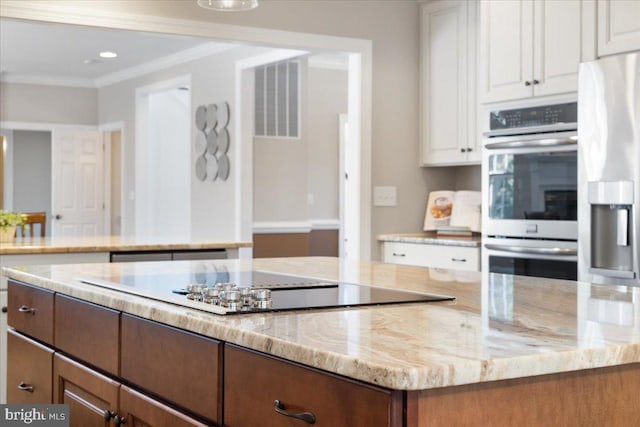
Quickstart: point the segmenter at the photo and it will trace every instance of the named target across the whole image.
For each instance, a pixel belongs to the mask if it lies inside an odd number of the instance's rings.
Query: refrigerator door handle
[[[625,208],[621,208],[617,210],[617,246],[628,246],[628,216],[629,210]]]

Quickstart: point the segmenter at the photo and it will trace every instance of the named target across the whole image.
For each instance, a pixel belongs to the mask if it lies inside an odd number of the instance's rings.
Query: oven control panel
[[[490,111],[490,129],[493,130],[530,127],[537,126],[552,125],[562,123],[577,123],[577,102],[560,104],[505,110]]]

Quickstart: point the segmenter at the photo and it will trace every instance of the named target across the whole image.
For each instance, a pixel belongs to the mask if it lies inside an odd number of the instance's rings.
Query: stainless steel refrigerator
[[[580,64],[578,100],[578,179],[579,185],[578,208],[578,279],[603,284],[640,286],[640,51],[634,53],[614,56]]]

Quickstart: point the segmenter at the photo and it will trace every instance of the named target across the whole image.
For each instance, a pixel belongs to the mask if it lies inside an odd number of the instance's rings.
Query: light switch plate
[[[397,206],[396,186],[375,186],[374,189],[374,206]]]

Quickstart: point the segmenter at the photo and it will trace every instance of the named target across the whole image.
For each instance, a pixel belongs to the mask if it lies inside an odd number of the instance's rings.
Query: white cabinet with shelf
[[[598,56],[608,55],[640,50],[640,1],[636,0],[598,0]]]
[[[568,1],[548,0],[517,0],[507,1],[483,0],[480,4],[480,77],[479,87],[482,102],[486,103],[573,92],[577,92],[578,67],[581,62],[595,59],[595,0],[572,0]]]
[[[480,135],[477,127],[476,112],[476,56],[478,9],[476,2],[446,0],[422,5],[421,13],[421,166],[434,166],[457,165],[480,162]]]

